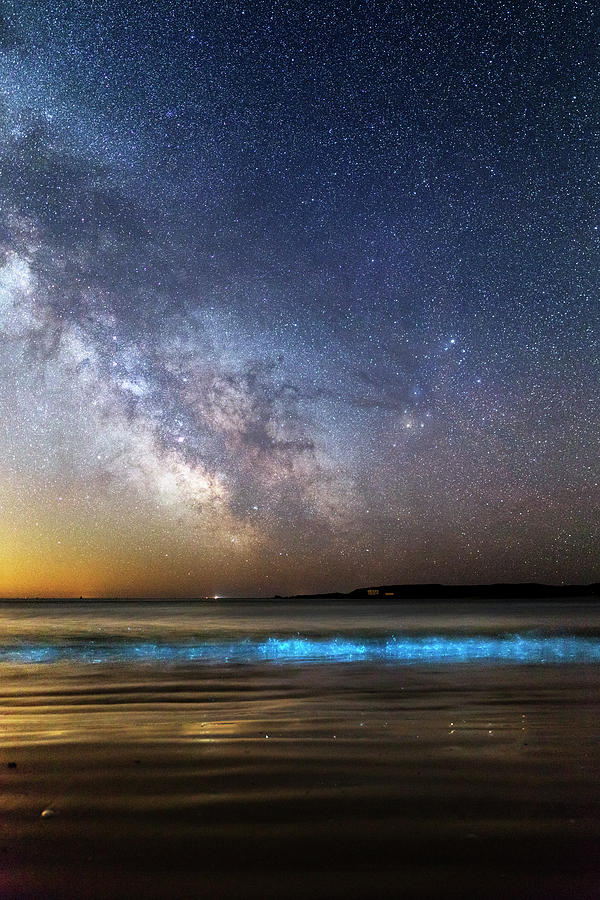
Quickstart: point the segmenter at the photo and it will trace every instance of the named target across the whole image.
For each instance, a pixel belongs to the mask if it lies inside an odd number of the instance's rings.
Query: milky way
[[[600,355],[597,11],[594,4],[425,3],[161,2],[15,2],[3,4],[0,48],[0,595],[145,595],[264,594],[343,589],[388,581],[598,580]]]

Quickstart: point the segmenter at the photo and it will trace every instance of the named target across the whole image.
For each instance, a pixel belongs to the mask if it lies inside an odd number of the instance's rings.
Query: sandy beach
[[[598,758],[598,674],[593,666],[384,668],[364,666],[262,667],[76,667],[7,667],[2,683],[0,894],[3,898],[158,897],[345,897],[390,896],[597,897],[600,886],[597,847],[600,836]]]

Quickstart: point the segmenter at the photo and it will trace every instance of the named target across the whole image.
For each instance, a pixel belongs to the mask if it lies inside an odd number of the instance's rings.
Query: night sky
[[[146,596],[255,595],[341,589],[387,582],[533,580],[554,582],[599,580],[600,260],[598,5],[584,0],[565,3],[441,2],[175,2],[2,0],[0,43],[0,596]]]

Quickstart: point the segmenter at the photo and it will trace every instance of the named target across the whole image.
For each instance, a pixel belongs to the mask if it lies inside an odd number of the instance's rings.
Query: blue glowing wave
[[[20,664],[65,662],[97,664],[149,662],[219,664],[238,663],[309,664],[370,662],[397,665],[442,663],[447,664],[486,662],[498,664],[600,663],[600,638],[575,636],[522,636],[517,634],[501,636],[393,636],[361,640],[356,638],[308,638],[302,637],[209,641],[194,644],[147,642],[138,643],[106,640],[84,640],[53,644],[31,643],[0,647],[0,663]]]

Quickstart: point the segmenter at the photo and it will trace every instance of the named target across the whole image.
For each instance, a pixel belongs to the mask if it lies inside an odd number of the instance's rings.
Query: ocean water
[[[251,897],[455,896],[600,897],[600,867],[596,860],[600,829],[600,606],[575,600],[570,603],[423,604],[323,602],[1,603],[0,610],[0,897]]]
[[[157,662],[317,664],[370,661],[397,665],[482,662],[547,664],[600,661],[600,605],[592,602],[552,603],[424,603],[420,604],[331,601],[244,601],[220,602],[37,602],[0,604],[0,663],[55,663],[64,662],[98,664]]]

